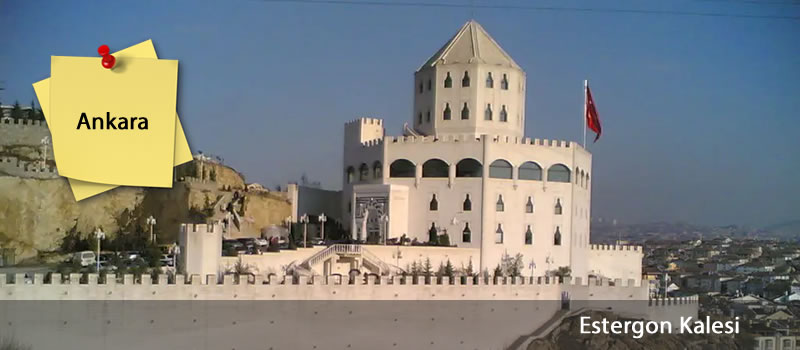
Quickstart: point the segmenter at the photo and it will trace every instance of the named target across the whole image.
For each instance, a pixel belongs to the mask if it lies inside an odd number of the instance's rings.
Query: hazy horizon
[[[240,0],[197,2],[180,1],[139,3],[6,1],[0,2],[0,36],[5,47],[0,56],[0,102],[28,105],[34,96],[31,84],[49,76],[51,55],[94,56],[100,43],[118,50],[147,39],[153,39],[160,57],[180,60],[178,109],[192,150],[223,156],[227,164],[244,173],[248,181],[271,187],[298,180],[302,174],[330,189],[341,188],[343,123],[367,115],[387,120],[387,135],[400,135],[403,123],[412,120],[413,71],[440,48],[469,18],[474,17],[527,73],[526,137],[580,141],[582,137],[583,79],[589,79],[603,125],[603,138],[587,147],[593,154],[593,216],[631,223],[662,221],[717,225],[738,224],[761,226],[800,219],[800,142],[798,138],[800,101],[800,60],[796,40],[800,35],[800,3],[753,3],[729,1],[678,1],[663,3],[564,1],[543,1],[540,6],[781,16],[793,18],[747,18],[724,16],[476,8],[471,9],[428,6],[373,6]],[[496,1],[493,5],[527,6],[525,1]],[[462,4],[466,1],[444,1],[448,4]]]

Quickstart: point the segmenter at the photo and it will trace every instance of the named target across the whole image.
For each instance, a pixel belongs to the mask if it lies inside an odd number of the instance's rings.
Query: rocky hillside
[[[284,194],[261,191],[247,191],[244,178],[238,172],[224,165],[195,160],[181,167],[185,172],[171,189],[149,188],[119,188],[79,202],[75,201],[64,178],[45,180],[0,175],[0,248],[13,248],[17,262],[35,256],[39,253],[57,251],[66,233],[74,228],[82,237],[88,237],[97,227],[101,227],[110,236],[140,232],[147,229],[146,218],[152,215],[158,221],[154,229],[161,243],[176,241],[180,223],[192,222],[199,223],[233,217],[237,218],[236,227],[230,234],[235,237],[259,235],[262,228],[282,224],[283,219],[290,215],[291,206]],[[194,168],[201,177],[194,177]]]
[[[528,350],[554,350],[573,349],[602,350],[647,350],[724,349],[734,350],[741,349],[753,349],[753,344],[749,344],[746,336],[740,335],[735,339],[729,336],[713,335],[665,334],[646,335],[639,339],[634,339],[631,335],[581,334],[579,317],[590,316],[592,320],[600,320],[605,317],[608,321],[620,320],[624,319],[614,314],[606,312],[589,312],[564,319],[561,324],[548,335],[529,344]]]

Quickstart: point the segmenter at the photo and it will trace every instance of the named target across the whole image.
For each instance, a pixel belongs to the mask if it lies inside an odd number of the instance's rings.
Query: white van
[[[72,258],[74,263],[76,261],[80,263],[80,265],[84,267],[92,265],[96,263],[96,256],[94,252],[90,251],[83,251],[74,253]]]

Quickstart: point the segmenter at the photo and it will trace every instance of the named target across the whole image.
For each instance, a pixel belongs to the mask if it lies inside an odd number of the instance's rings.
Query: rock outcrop
[[[181,167],[185,169],[202,169],[205,178],[195,178],[186,173],[170,189],[121,187],[79,202],[75,201],[65,178],[47,179],[36,179],[0,175],[0,248],[13,250],[17,262],[36,256],[40,253],[56,251],[60,246],[67,232],[73,229],[83,237],[88,237],[97,227],[101,227],[111,237],[117,234],[126,234],[147,229],[146,218],[152,215],[157,221],[154,230],[160,242],[164,243],[176,241],[180,223],[201,223],[229,218],[225,211],[234,207],[241,221],[239,226],[230,231],[230,237],[258,236],[262,228],[282,224],[284,218],[290,215],[291,205],[284,194],[264,191],[247,192],[244,178],[233,169],[221,164],[196,160]],[[235,199],[237,205],[231,206]]]

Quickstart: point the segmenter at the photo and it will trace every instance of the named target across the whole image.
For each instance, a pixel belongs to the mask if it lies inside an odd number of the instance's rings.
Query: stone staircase
[[[334,244],[320,251],[298,264],[294,265],[296,270],[301,273],[306,271],[309,272],[317,265],[323,263],[336,256],[350,258],[354,258],[360,261],[362,266],[371,272],[380,275],[384,275],[393,271],[393,267],[382,260],[363,246],[354,244]]]

